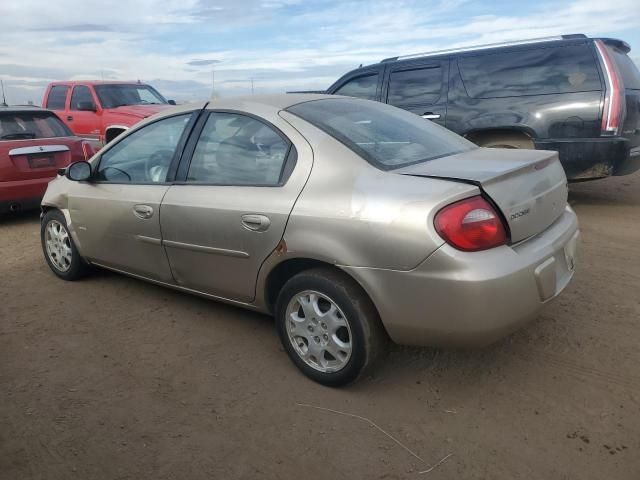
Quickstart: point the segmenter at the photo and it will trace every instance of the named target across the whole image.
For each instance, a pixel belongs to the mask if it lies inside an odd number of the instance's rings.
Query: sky
[[[500,0],[489,2],[458,0],[411,1],[295,0],[130,0],[115,2],[100,0],[0,0],[0,74],[10,104],[40,103],[44,89],[49,81],[79,79],[140,80],[154,85],[165,97],[184,102],[211,98],[213,82],[216,95],[223,97],[247,94],[254,93],[275,93],[293,90],[323,90],[345,73],[363,64],[375,63],[386,57],[462,46],[573,33],[620,38],[632,45],[631,57],[640,65],[640,3],[636,0],[561,0],[529,2]]]

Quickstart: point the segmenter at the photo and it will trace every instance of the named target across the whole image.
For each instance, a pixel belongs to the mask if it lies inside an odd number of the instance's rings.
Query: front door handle
[[[434,114],[433,112],[425,112],[421,117],[425,119],[429,119],[431,120],[436,119],[440,119],[442,115],[438,114]]]
[[[71,121],[73,120],[73,116],[69,115],[65,118],[67,118],[67,121]]]
[[[153,208],[147,205],[142,204],[138,204],[133,207],[133,213],[138,217],[142,219],[148,219],[152,217],[153,215]]]
[[[249,230],[254,231],[261,232],[265,231],[269,228],[270,224],[270,220],[267,216],[258,214],[246,214],[242,216],[242,223],[243,227]]]

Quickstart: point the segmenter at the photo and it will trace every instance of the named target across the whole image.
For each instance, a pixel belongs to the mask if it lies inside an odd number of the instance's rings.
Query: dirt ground
[[[482,350],[458,351],[395,347],[373,376],[345,389],[329,389],[313,383],[298,373],[281,348],[270,318],[102,271],[74,285],[56,279],[44,263],[40,249],[38,214],[26,214],[0,222],[0,479],[4,480],[41,479],[391,479],[410,478],[457,479],[640,479],[640,174],[572,186],[570,199],[578,213],[583,234],[578,271],[568,290],[545,310],[539,320],[498,344]],[[420,460],[364,420],[297,405],[309,404],[366,417],[415,453]],[[438,463],[429,473],[419,473]]]

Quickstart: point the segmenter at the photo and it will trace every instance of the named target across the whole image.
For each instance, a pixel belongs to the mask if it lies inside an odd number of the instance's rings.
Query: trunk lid
[[[557,152],[538,150],[519,150],[478,148],[470,151],[408,166],[393,171],[398,174],[444,179],[477,185],[499,209],[505,220],[510,231],[511,242],[515,243],[542,232],[552,224],[563,212],[567,203],[568,188],[565,173],[559,161]]]
[[[55,176],[58,169],[67,167],[71,161],[83,159],[80,139],[66,138],[32,139],[27,141],[0,141],[0,181],[10,181],[29,180]]]

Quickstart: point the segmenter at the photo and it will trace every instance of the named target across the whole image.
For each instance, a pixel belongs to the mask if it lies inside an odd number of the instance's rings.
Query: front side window
[[[189,113],[163,119],[148,125],[127,136],[102,155],[95,177],[96,181],[104,181],[118,183],[161,183],[166,181],[169,168],[181,138],[192,114]]]
[[[46,108],[54,110],[65,110],[66,98],[69,87],[62,85],[54,86],[50,89],[47,101]]]
[[[120,106],[133,105],[167,104],[167,100],[154,89],[148,85],[138,84],[105,84],[95,86],[96,92],[103,108],[116,108]]]
[[[90,91],[89,87],[83,85],[79,85],[74,87],[71,98],[71,104],[70,106],[71,110],[81,110],[81,104],[85,107],[90,105],[95,106],[93,98]]]
[[[353,78],[344,84],[333,93],[337,95],[341,95],[372,100],[376,100],[376,95],[378,80],[378,74],[372,74]]]
[[[432,104],[439,99],[442,86],[442,70],[439,66],[430,68],[424,68],[407,70],[395,71],[391,73],[389,83],[388,103],[395,105],[428,104]]]
[[[486,98],[594,91],[601,90],[600,79],[592,52],[586,44],[560,47],[531,49],[522,51],[462,57],[458,61],[465,87],[471,97]]]
[[[10,140],[48,138],[71,136],[72,134],[66,125],[53,113],[44,111],[36,112],[22,112],[0,113],[0,140]]]
[[[310,101],[289,107],[288,111],[311,123],[339,141],[379,169],[388,170],[447,156],[477,148],[475,145],[454,133],[432,122],[425,121],[418,116],[405,110],[377,102],[366,102],[354,99],[324,99],[315,101]]]
[[[283,178],[284,167],[289,150],[289,143],[270,126],[251,117],[233,113],[214,113],[209,116],[196,146],[188,172],[187,182],[203,183],[219,185],[241,185],[274,186],[279,184]]]

